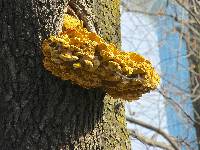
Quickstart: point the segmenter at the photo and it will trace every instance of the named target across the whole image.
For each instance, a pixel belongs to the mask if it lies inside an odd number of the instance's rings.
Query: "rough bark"
[[[199,87],[200,79],[200,43],[198,42],[196,50],[195,49],[196,53],[197,54],[193,54],[189,59],[190,61],[190,65],[194,67],[194,69],[193,67],[195,73],[191,72],[191,85],[193,98],[192,97],[193,103],[194,114],[195,120],[194,126],[196,129],[196,133],[198,142],[199,150],[200,150],[200,96],[199,98],[200,92],[200,85]],[[194,42],[195,39],[191,39],[191,42]]]
[[[192,56],[190,56],[189,61],[190,59],[190,64],[191,66],[195,66],[194,71],[197,73],[193,74],[191,71],[191,78],[190,76],[191,80],[191,88],[196,90],[194,91],[193,89],[192,94],[194,97],[192,98],[193,102],[194,115],[195,119],[194,126],[196,128],[196,132],[198,143],[199,150],[200,150],[200,96],[199,98],[200,92],[200,87],[196,86],[199,85],[200,81],[200,52],[199,54],[200,50],[200,43],[198,43],[198,47],[197,50],[198,48],[197,54],[196,54]],[[191,43],[193,41],[192,39]]]
[[[200,72],[200,25],[199,23],[200,17],[198,13],[199,10],[197,9],[198,10],[193,9],[199,6],[192,1],[188,4],[190,4],[189,11],[188,9],[189,14],[190,26],[190,31],[189,29],[190,34],[187,38],[189,39],[187,43],[188,51],[188,52],[190,55],[189,59],[190,67],[192,71],[190,73],[192,98],[193,103],[194,115],[195,119],[194,126],[196,128],[196,132],[198,143],[198,149],[200,150],[200,96]]]
[[[130,145],[127,132],[125,128],[124,113],[123,103],[119,100],[115,100],[108,96],[104,98],[105,94],[101,89],[84,89],[76,85],[72,85],[70,81],[63,81],[47,72],[44,68],[42,64],[41,41],[46,38],[51,34],[56,34],[60,28],[65,7],[68,5],[68,0],[0,0],[0,94],[0,150],[24,150],[28,149],[33,150],[41,149],[45,150],[66,148],[71,150],[76,149],[86,149],[125,150],[130,149]],[[94,14],[94,22],[96,29],[100,35],[104,37],[107,41],[111,41],[120,45],[119,5],[119,1],[109,1],[105,0],[97,1],[85,1],[81,0],[76,2],[78,5],[84,3],[87,7],[91,9]]]

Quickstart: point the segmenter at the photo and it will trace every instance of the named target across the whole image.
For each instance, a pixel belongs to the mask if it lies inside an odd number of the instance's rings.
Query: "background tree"
[[[157,131],[161,130],[165,132],[167,128],[173,127],[177,129],[181,126],[188,126],[196,128],[197,139],[191,140],[189,136],[193,135],[188,127],[188,135],[184,137],[180,137],[172,136],[172,134],[167,134],[176,144],[179,148],[183,147],[190,150],[192,149],[197,150],[199,144],[200,126],[200,119],[199,102],[200,98],[199,87],[200,80],[199,63],[199,39],[200,35],[199,31],[200,21],[200,5],[199,1],[193,0],[164,0],[162,1],[154,0],[149,1],[145,0],[122,0],[122,10],[129,13],[131,12],[138,18],[132,21],[132,35],[136,34],[140,27],[141,26],[145,27],[152,26],[157,29],[165,19],[166,23],[171,21],[170,28],[163,27],[163,29],[158,31],[164,35],[158,42],[156,46],[150,47],[148,52],[146,53],[155,51],[155,47],[159,48],[166,45],[170,52],[170,57],[157,63],[156,66],[168,62],[169,64],[168,70],[173,70],[172,63],[176,59],[177,72],[167,72],[167,74],[162,73],[161,76],[164,83],[168,82],[166,85],[162,84],[158,91],[161,95],[151,103],[148,108],[144,108],[138,113],[133,114],[135,110],[130,111],[135,118],[126,117],[128,121],[133,123],[135,128],[131,128],[131,139],[137,139],[145,145],[148,145],[163,149],[174,149],[168,140],[160,140],[160,133]],[[169,106],[173,108],[182,122],[181,125],[173,122],[167,122],[167,126],[163,127],[159,126],[163,121],[163,117],[162,112]],[[191,78],[187,82],[191,81],[187,90],[180,88],[182,86],[176,84],[181,77],[176,75],[183,70],[188,72],[191,75],[187,78]],[[159,110],[160,114],[157,117],[144,111],[149,109],[156,104],[163,95],[164,99],[164,106]],[[139,114],[140,113],[147,118],[156,118],[161,123],[157,126],[150,124],[150,126],[144,126],[148,120],[141,121],[136,119]],[[135,39],[141,43],[148,39],[150,44],[153,40],[146,38],[153,33],[151,31],[146,31],[148,28],[141,34],[141,38],[142,39]],[[171,35],[175,35],[179,40],[176,44],[178,48],[168,46],[174,42],[168,42]],[[138,132],[136,124],[137,125],[144,127],[147,134],[151,131],[150,137],[145,134],[141,134],[140,129]],[[140,17],[142,14],[154,18],[151,22],[146,24],[143,21],[145,17]],[[182,65],[182,59],[189,60],[189,68]],[[193,103],[189,111],[186,106],[188,101]],[[183,49],[184,45],[186,45],[186,54],[181,53]],[[133,109],[137,109],[142,103],[139,102]],[[129,39],[134,45],[129,36],[125,36],[127,42]],[[142,24],[138,25],[136,20]],[[146,146],[148,149],[153,147]],[[141,51],[137,47],[136,50]],[[145,40],[142,36],[145,35]],[[170,12],[165,10],[172,10]],[[153,1],[154,5],[151,5]],[[142,10],[141,8],[147,8]],[[128,22],[131,22],[130,18]],[[168,81],[165,80],[167,77]],[[163,3],[163,5],[159,4]]]
[[[0,0],[0,81],[0,147],[2,150],[51,149],[108,149],[125,150],[130,149],[130,145],[125,127],[123,103],[119,100],[115,100],[108,96],[104,98],[105,94],[101,89],[84,89],[76,85],[72,85],[70,81],[63,81],[53,76],[45,70],[42,64],[41,42],[51,34],[56,34],[61,28],[63,15],[69,5],[78,16],[85,21],[85,25],[93,25],[98,33],[109,42],[112,42],[120,46],[120,24],[119,1],[108,1],[104,0],[100,1],[72,0]]]
[[[200,80],[200,2],[195,0],[194,1],[190,1],[186,0],[182,2],[177,0],[177,1],[180,5],[186,9],[189,15],[189,20],[190,20],[187,25],[188,25],[189,29],[189,33],[184,35],[187,42],[188,52],[188,54],[190,54],[189,60],[190,62],[190,70],[191,82],[191,86],[192,88],[191,93],[193,96],[192,98],[194,110],[195,120],[195,125],[198,143],[199,149],[200,150],[200,84],[199,86]]]

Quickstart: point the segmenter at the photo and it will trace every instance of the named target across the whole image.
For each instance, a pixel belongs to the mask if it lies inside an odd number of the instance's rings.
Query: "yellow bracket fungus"
[[[42,49],[44,56],[44,67],[54,75],[57,76],[63,80],[70,80],[74,83],[79,85],[85,88],[90,88],[101,87],[110,95],[115,98],[120,98],[128,100],[134,100],[139,98],[143,94],[152,90],[156,88],[158,84],[160,79],[154,68],[152,66],[150,62],[143,57],[133,52],[125,52],[117,49],[115,45],[106,43],[104,39],[103,39],[95,33],[89,31],[83,27],[83,22],[69,15],[65,15],[62,30],[63,31],[56,36],[51,36],[47,39],[43,41],[42,45]]]

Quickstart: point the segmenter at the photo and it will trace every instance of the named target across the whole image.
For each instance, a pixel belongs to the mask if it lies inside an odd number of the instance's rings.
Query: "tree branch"
[[[69,5],[70,7],[75,13],[79,18],[80,19],[83,21],[84,25],[88,30],[88,31],[96,33],[96,31],[93,21],[93,15],[90,9],[90,8],[87,7],[87,5],[80,1],[77,5],[77,2],[73,0],[71,0],[70,2],[69,0]]]
[[[172,105],[178,107],[176,108],[180,108],[178,109],[183,113],[185,117],[189,119],[190,121],[199,125],[200,125],[200,123],[192,118],[189,114],[187,114],[181,106],[174,100],[170,97],[165,94],[160,90],[157,91],[164,97],[164,98],[168,100],[168,103],[169,101]]]
[[[146,128],[152,130],[156,132],[165,138],[171,145],[174,149],[175,150],[180,150],[178,146],[177,145],[177,144],[172,137],[162,130],[151,125],[141,121],[135,119],[129,116],[127,116],[126,119],[128,122],[136,124]]]
[[[175,149],[171,146],[163,142],[160,142],[153,140],[152,139],[147,137],[140,133],[138,133],[135,131],[131,131],[130,135],[134,138],[135,138],[144,143],[149,145],[150,146],[158,147],[166,150],[173,150]]]
[[[177,3],[178,4],[188,12],[194,19],[198,25],[200,25],[200,21],[199,20],[194,13],[183,4],[178,0],[175,0]]]

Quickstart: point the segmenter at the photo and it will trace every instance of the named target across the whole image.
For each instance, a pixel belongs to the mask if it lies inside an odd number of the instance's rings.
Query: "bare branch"
[[[148,129],[152,130],[156,132],[165,138],[171,145],[174,149],[175,150],[180,150],[178,146],[177,145],[177,144],[172,137],[162,130],[153,126],[142,121],[137,120],[132,117],[128,116],[127,115],[126,119],[128,122],[136,124]]]
[[[174,18],[176,21],[176,16],[170,15],[172,14],[167,14],[162,12],[154,13],[143,11],[131,9],[130,10],[127,4],[125,2],[121,1],[121,5],[122,5],[124,9],[125,7],[125,11],[129,12],[133,12],[142,14],[150,16],[155,16],[153,17],[157,16],[156,17],[162,16]]]
[[[197,124],[200,125],[200,123],[192,118],[189,114],[187,114],[184,110],[179,104],[174,101],[176,100],[174,100],[170,97],[163,93],[162,91],[158,90],[158,91],[164,98],[168,99],[168,101],[178,108],[179,108],[179,109],[185,116],[186,117],[192,122]]]
[[[178,4],[186,10],[194,19],[199,26],[200,24],[199,20],[193,12],[183,4],[178,0],[175,0]]]
[[[84,3],[80,2],[77,5],[76,1],[72,0],[74,1],[70,1],[69,4],[70,8],[75,12],[76,16],[78,16],[83,22],[86,28],[90,31],[96,33],[96,31],[93,21],[93,15],[90,8],[87,7]]]
[[[167,150],[174,150],[174,148],[167,144],[163,142],[159,142],[147,137],[140,133],[138,133],[135,131],[131,131],[130,135],[134,138],[135,138],[144,143],[150,145],[148,146],[152,146],[160,148]]]

